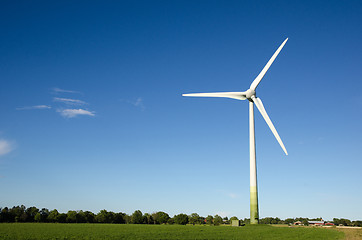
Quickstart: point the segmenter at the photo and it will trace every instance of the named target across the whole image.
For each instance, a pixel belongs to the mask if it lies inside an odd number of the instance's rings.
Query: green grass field
[[[71,239],[78,240],[105,239],[186,239],[254,239],[326,239],[344,239],[344,233],[333,229],[311,228],[307,228],[297,227],[293,228],[285,227],[275,227],[267,225],[249,225],[242,227],[220,226],[193,226],[189,225],[185,226],[177,225],[147,225],[117,224],[62,224],[40,223],[2,223],[0,226],[0,239],[13,240],[25,240],[38,239],[43,240],[48,239],[67,240]]]

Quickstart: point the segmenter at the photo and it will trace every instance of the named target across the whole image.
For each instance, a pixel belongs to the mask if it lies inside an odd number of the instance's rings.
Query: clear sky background
[[[362,67],[362,1],[1,1],[0,8],[0,206],[26,205],[56,209],[62,212],[70,210],[110,211],[131,213],[138,209],[145,212],[165,211],[172,216],[177,213],[249,217],[249,153],[248,102],[222,98],[184,98],[181,93],[223,91],[245,91],[281,43],[288,37],[288,42],[256,90],[290,154],[285,155],[259,112],[255,114],[260,217],[312,217],[362,219]]]

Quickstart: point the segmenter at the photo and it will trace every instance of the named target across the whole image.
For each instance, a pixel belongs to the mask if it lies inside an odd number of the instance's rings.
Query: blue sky
[[[260,217],[312,217],[361,219],[362,179],[362,93],[361,69],[362,57],[362,3],[358,1],[95,1],[2,1],[0,5],[0,187],[1,191],[0,206],[12,206],[21,204],[60,210],[122,211],[129,214],[138,209],[144,212],[164,211],[172,215],[180,213],[218,214],[225,216],[249,217],[249,157],[248,102],[228,99],[184,98],[181,93],[223,91],[245,91],[284,39],[290,38],[256,90],[290,154],[285,155],[260,114],[256,112],[256,134]]]

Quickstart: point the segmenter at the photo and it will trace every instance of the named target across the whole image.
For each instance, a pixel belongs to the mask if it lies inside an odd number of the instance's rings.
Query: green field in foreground
[[[80,240],[103,239],[184,239],[272,239],[333,239],[343,239],[344,234],[333,229],[313,228],[291,227],[274,227],[267,225],[249,225],[242,227],[220,226],[195,226],[189,225],[185,226],[179,225],[143,225],[121,224],[63,224],[41,223],[0,223],[0,239],[12,240],[35,239],[53,239],[62,240],[69,239]]]

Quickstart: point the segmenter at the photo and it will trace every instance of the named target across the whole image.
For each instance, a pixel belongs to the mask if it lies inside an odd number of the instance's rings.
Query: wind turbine
[[[257,177],[256,161],[255,140],[254,110],[254,103],[261,114],[271,130],[286,155],[288,155],[287,151],[280,137],[268,115],[266,111],[260,98],[256,97],[256,89],[258,85],[266,73],[277,56],[284,46],[288,39],[288,37],[279,47],[267,63],[263,69],[255,79],[252,83],[247,91],[243,92],[224,92],[204,93],[200,93],[182,94],[182,96],[199,97],[217,97],[230,98],[240,100],[249,100],[249,123],[250,145],[250,224],[258,224],[259,221],[258,204]]]

